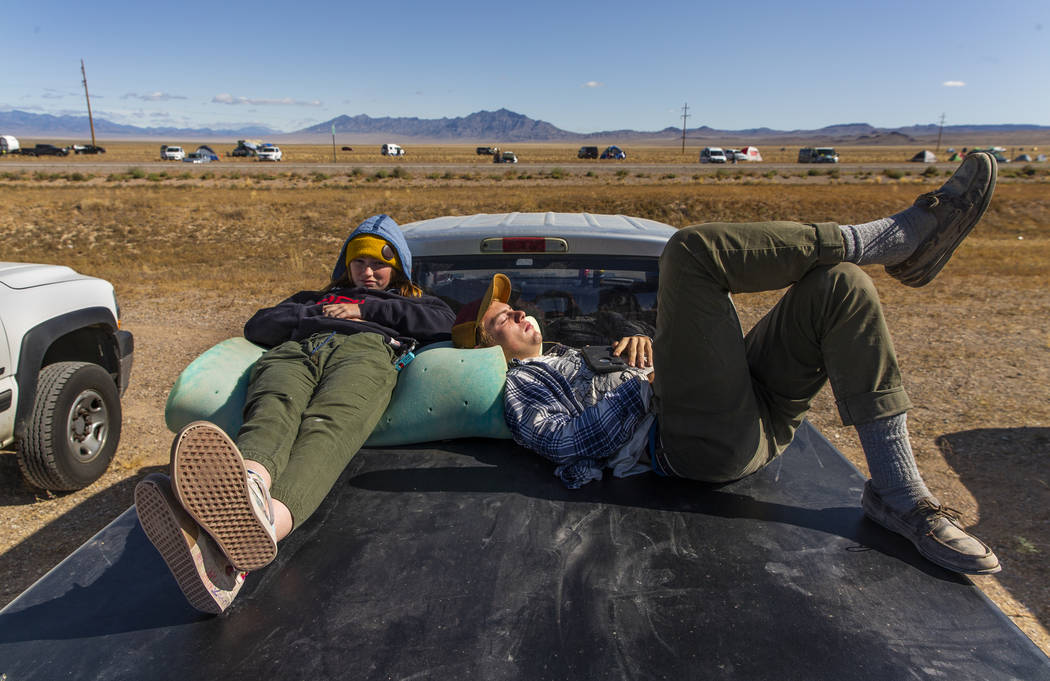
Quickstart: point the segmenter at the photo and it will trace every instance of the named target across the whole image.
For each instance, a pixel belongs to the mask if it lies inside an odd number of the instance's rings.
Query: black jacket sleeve
[[[445,302],[435,296],[423,296],[419,298],[409,298],[395,295],[388,297],[369,297],[361,306],[362,317],[366,320],[397,331],[399,335],[411,337],[423,344],[449,339],[451,327],[456,316]]]
[[[298,331],[305,318],[322,316],[323,306],[316,302],[320,296],[317,292],[302,291],[274,306],[258,310],[245,324],[244,335],[247,340],[270,348],[288,340],[299,339]]]
[[[424,344],[451,339],[450,332],[455,315],[445,302],[435,297],[407,298],[391,291],[378,291],[357,288],[353,289],[340,289],[327,293],[308,291],[299,292],[277,305],[259,310],[245,324],[244,337],[252,342],[269,348],[290,340],[298,341],[317,333],[333,332],[349,335],[362,332],[379,333],[388,339],[406,343],[414,341]],[[333,301],[352,302],[360,306],[362,320],[348,320],[323,316],[324,303]]]

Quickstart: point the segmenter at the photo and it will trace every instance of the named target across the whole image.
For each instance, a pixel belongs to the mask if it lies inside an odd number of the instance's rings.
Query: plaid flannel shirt
[[[586,364],[578,350],[559,345],[540,357],[513,361],[507,375],[505,398],[505,419],[515,441],[557,464],[555,473],[567,487],[575,489],[588,482],[602,477],[602,470],[626,443],[632,439],[638,427],[648,416],[651,390],[644,372],[632,369],[614,373],[595,375]]]

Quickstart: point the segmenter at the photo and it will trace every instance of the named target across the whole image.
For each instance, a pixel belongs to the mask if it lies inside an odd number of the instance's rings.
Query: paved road
[[[924,164],[902,162],[894,163],[850,163],[828,164],[768,163],[710,164],[688,163],[675,164],[611,163],[596,164],[563,162],[503,164],[483,163],[415,163],[400,161],[368,163],[305,163],[283,162],[278,163],[216,162],[205,164],[195,164],[157,161],[145,162],[65,161],[60,159],[18,160],[6,158],[0,161],[0,171],[25,171],[111,173],[125,172],[132,168],[139,168],[147,172],[203,172],[248,174],[290,172],[309,173],[313,172],[344,173],[356,168],[368,173],[401,168],[415,175],[424,175],[432,173],[500,173],[513,170],[523,173],[538,173],[560,168],[571,174],[582,174],[589,171],[599,174],[612,174],[625,169],[629,174],[646,173],[656,176],[669,173],[714,174],[719,171],[764,173],[770,171],[804,172],[810,169],[822,171],[834,169],[846,174],[862,171],[880,171],[891,168],[903,171],[922,172]],[[958,167],[956,163],[937,163],[932,165],[943,170]]]

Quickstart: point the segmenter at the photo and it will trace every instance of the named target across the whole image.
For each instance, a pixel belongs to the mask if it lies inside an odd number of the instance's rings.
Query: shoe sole
[[[272,562],[277,553],[277,544],[255,514],[251,501],[243,459],[236,446],[225,433],[210,423],[196,422],[184,427],[177,435],[172,445],[171,472],[173,492],[181,505],[213,539],[235,568],[241,571],[254,571]]]
[[[979,221],[990,203],[997,180],[997,164],[992,156],[981,151],[979,155],[985,157],[990,167],[989,176],[981,203],[967,223],[957,231],[946,248],[942,248],[930,263],[922,264],[928,256],[922,253],[917,262],[909,262],[910,258],[901,264],[885,268],[888,273],[905,285],[916,288],[924,286],[932,281],[949,261],[954,252]]]
[[[994,567],[981,570],[973,569],[968,569],[962,566],[950,565],[934,557],[924,550],[920,544],[912,540],[909,536],[911,529],[902,524],[898,525],[889,521],[884,521],[876,517],[878,511],[865,495],[862,499],[862,509],[868,519],[880,526],[908,540],[925,559],[932,563],[950,571],[963,574],[980,575],[994,574],[1001,571],[1001,564],[997,563]]]
[[[202,579],[172,505],[174,500],[164,493],[158,482],[146,479],[136,485],[134,495],[135,505],[140,524],[147,537],[157,550],[175,579],[178,586],[192,607],[202,612],[219,615],[223,610],[216,602]]]

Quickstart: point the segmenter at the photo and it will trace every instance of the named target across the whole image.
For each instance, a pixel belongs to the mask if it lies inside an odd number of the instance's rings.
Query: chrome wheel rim
[[[89,463],[98,456],[105,444],[109,428],[109,418],[108,409],[102,396],[94,390],[84,390],[74,400],[67,418],[67,439],[73,456],[81,463]]]

